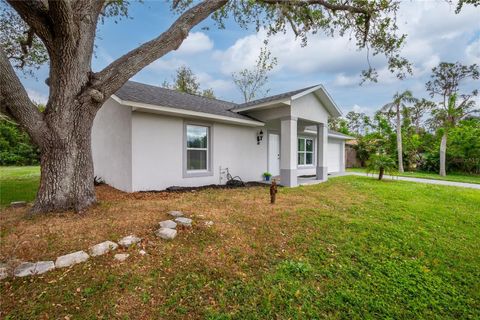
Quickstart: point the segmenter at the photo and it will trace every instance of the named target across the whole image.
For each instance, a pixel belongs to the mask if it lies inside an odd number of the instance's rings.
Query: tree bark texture
[[[402,173],[404,172],[403,161],[403,150],[402,141],[401,122],[400,107],[401,106],[397,105],[396,116],[396,124],[397,144],[398,164],[398,170],[401,174]]]
[[[442,137],[440,145],[440,168],[439,172],[440,176],[446,176],[446,159],[447,139],[447,134],[446,130],[442,136]]]
[[[65,132],[63,137],[57,140],[49,141],[43,144],[41,154],[41,174],[40,185],[35,203],[32,209],[32,213],[37,213],[57,211],[63,211],[72,209],[79,213],[96,202],[94,183],[94,173],[91,149],[91,120],[86,122],[79,122],[75,123]]]

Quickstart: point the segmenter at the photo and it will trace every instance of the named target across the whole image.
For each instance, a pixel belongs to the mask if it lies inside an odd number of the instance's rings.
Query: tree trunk
[[[446,159],[447,139],[447,132],[445,131],[442,137],[440,147],[440,173],[439,171],[440,176],[446,176]]]
[[[380,167],[379,172],[378,180],[382,180],[384,173],[384,168],[382,167]]]
[[[91,147],[91,131],[93,120],[83,118],[79,121],[75,121],[64,134],[58,135],[58,139],[50,139],[41,147],[41,173],[40,186],[38,191],[36,200],[32,209],[32,213],[42,213],[56,211],[54,212],[73,210],[80,212],[96,202],[94,183],[94,175],[92,154]]]
[[[398,163],[398,170],[401,174],[402,173],[404,172],[403,163],[403,149],[402,145],[401,124],[401,120],[400,109],[398,105],[397,104],[396,117],[396,123],[397,143]]]

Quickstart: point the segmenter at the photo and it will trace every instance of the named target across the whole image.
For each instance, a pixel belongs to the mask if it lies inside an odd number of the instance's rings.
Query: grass
[[[38,166],[12,167],[4,167],[0,166],[0,207],[8,205],[14,201],[30,201],[34,200],[38,188],[40,175],[40,170]]]
[[[480,315],[480,194],[478,190],[386,180],[382,181],[356,176],[344,176],[331,179],[326,183],[289,189],[280,188],[276,205],[269,205],[268,187],[225,190],[212,189],[182,193],[143,193],[125,194],[105,186],[96,188],[100,204],[81,216],[68,213],[25,219],[25,208],[6,209],[0,214],[1,238],[0,261],[10,258],[31,261],[52,259],[61,254],[83,249],[105,240],[116,240],[125,235],[133,233],[143,238],[141,246],[127,250],[131,255],[124,263],[114,262],[112,254],[95,258],[69,269],[56,270],[37,277],[12,279],[0,281],[0,318],[11,319],[58,318],[88,319],[92,318],[115,319],[347,319],[389,318],[394,319],[478,319]],[[185,211],[195,221],[192,229],[180,229],[176,239],[170,242],[158,240],[153,234],[159,221],[167,218],[166,212],[173,209]],[[146,257],[138,254],[140,247],[147,251]],[[213,226],[207,226],[206,221],[214,221]]]
[[[410,172],[398,173],[399,176],[405,177],[409,177],[429,179],[449,181],[469,183],[480,184],[480,175],[473,174],[459,173],[447,173],[447,177],[442,177],[436,173],[416,171],[414,172]],[[365,173],[367,169],[363,168],[348,168],[347,171],[354,172],[358,172]]]

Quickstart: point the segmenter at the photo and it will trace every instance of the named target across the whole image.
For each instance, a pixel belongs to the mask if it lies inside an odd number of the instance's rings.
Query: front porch
[[[279,177],[279,184],[289,187],[295,187],[303,181],[298,176],[313,175],[316,181],[321,182],[328,180],[328,173],[326,159],[328,132],[326,124],[322,123],[315,123],[309,120],[288,117],[267,123],[269,128],[268,133],[268,168],[271,173]],[[274,144],[276,143],[280,144],[278,148]],[[274,130],[275,126],[280,130]],[[278,138],[274,136],[278,134]]]

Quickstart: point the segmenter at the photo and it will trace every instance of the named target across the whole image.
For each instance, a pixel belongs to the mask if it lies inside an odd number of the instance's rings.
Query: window
[[[198,171],[208,171],[209,151],[209,127],[204,126],[192,125],[186,125],[186,166],[187,172]]]
[[[298,165],[313,165],[313,139],[309,138],[298,138]]]

